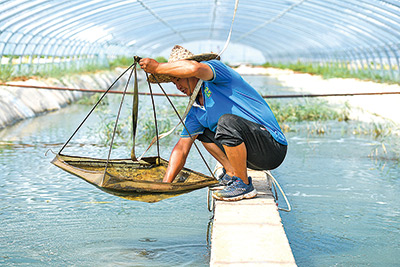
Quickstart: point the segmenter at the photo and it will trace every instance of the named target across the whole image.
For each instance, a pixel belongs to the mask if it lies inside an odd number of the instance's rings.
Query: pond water
[[[290,150],[284,164],[273,173],[281,181],[294,210],[289,213],[281,212],[282,220],[298,266],[397,266],[400,261],[400,208],[399,204],[400,198],[400,166],[398,162],[376,162],[368,156],[375,147],[379,147],[379,143],[370,138],[353,136],[348,134],[343,134],[341,127],[350,127],[339,123],[331,123],[329,133],[324,136],[303,136],[292,133],[288,134],[290,145]]]
[[[208,240],[208,227],[212,214],[208,212],[206,200],[207,190],[203,189],[152,204],[126,200],[108,194],[50,164],[53,156],[50,152],[45,155],[48,148],[57,152],[75,129],[91,107],[75,104],[58,111],[21,122],[0,132],[0,219],[2,223],[0,234],[0,265],[18,265],[41,266],[45,265],[106,266],[208,266],[210,251]],[[325,126],[327,130],[325,135],[312,135],[308,129],[315,123],[299,123],[293,126],[299,131],[287,133],[289,148],[287,159],[273,174],[283,187],[293,207],[293,212],[280,214],[298,266],[356,266],[360,265],[393,266],[400,262],[400,205],[400,167],[397,161],[377,162],[368,157],[371,151],[380,144],[371,137],[352,135],[350,130],[358,123],[326,122]],[[99,120],[104,125],[107,121],[103,115],[94,114],[94,120],[88,121],[66,149],[67,154],[104,157],[108,151],[101,134],[106,128],[99,128]],[[258,76],[245,77],[263,94],[286,93],[291,89],[281,87],[273,78]],[[186,166],[208,174],[197,152],[192,151]],[[120,140],[121,145],[113,150],[113,157],[128,157],[130,152],[129,140]],[[161,156],[168,159],[170,151],[178,136],[173,135],[162,143]],[[174,116],[161,98],[155,98],[164,117]],[[149,98],[141,100],[141,118],[149,116]],[[106,111],[116,111],[115,101],[111,98]],[[142,151],[146,143],[140,136],[136,149]],[[208,165],[212,166],[215,162],[208,154],[204,153]],[[139,130],[144,129],[149,121],[141,120]],[[175,104],[184,105],[186,99],[174,99]],[[172,119],[164,123],[173,125],[177,120]],[[174,92],[171,87],[166,86],[167,91]],[[281,197],[278,204],[285,206]],[[153,147],[149,154],[156,153]]]

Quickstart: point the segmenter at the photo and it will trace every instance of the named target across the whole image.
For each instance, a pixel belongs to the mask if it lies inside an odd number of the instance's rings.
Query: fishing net
[[[140,58],[136,56],[134,63],[118,77],[93,107],[85,118],[72,135],[67,141],[52,161],[54,165],[70,173],[79,177],[102,190],[108,193],[127,199],[148,202],[156,202],[168,198],[183,194],[191,191],[216,184],[217,182],[196,144],[194,144],[199,153],[211,174],[211,177],[184,167],[180,172],[172,183],[163,183],[162,180],[164,176],[168,165],[168,161],[160,157],[159,148],[159,137],[157,125],[157,119],[153,97],[150,83],[148,83],[152,99],[155,128],[156,130],[157,156],[143,157],[136,158],[135,151],[135,139],[138,116],[138,91],[137,64]],[[131,70],[130,75],[125,87],[124,93],[122,97],[109,150],[108,157],[104,159],[76,156],[62,154],[63,150],[85,122],[104,97],[111,89],[114,85],[130,68]],[[130,79],[134,72],[134,84],[132,118],[132,128],[133,144],[130,158],[126,159],[111,159],[110,157],[117,125],[122,105],[128,86]],[[174,109],[182,124],[185,126],[182,119],[165,92],[158,82],[160,87]]]

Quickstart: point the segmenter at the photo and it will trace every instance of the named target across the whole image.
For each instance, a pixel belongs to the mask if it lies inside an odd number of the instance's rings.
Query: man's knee
[[[224,114],[219,118],[218,123],[216,134],[216,140],[220,141],[222,144],[231,147],[236,146],[242,143],[243,141],[242,135],[242,131],[240,125],[238,124],[238,120],[240,120],[240,117],[230,114]]]
[[[204,147],[207,147],[207,144],[216,144],[223,152],[224,150],[224,149],[222,145],[219,141],[217,141],[215,137],[215,133],[210,130],[207,128],[206,128],[203,133],[204,134],[198,135],[197,140],[201,141]]]
[[[218,123],[218,127],[230,128],[234,122],[235,123],[237,120],[238,116],[231,114],[224,114],[219,118]]]

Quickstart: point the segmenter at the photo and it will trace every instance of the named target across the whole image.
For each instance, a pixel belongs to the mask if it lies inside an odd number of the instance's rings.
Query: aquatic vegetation
[[[150,142],[152,138],[156,135],[156,132],[153,115],[153,111],[151,107],[146,107],[144,111],[143,110],[144,114],[152,114],[145,117],[138,122],[138,129],[140,129],[138,138],[140,142],[146,143],[146,144]],[[163,108],[161,109],[157,109],[157,125],[159,134],[168,131],[174,127],[179,121],[175,113],[172,109]],[[183,114],[186,107],[186,103],[180,101],[174,104],[179,114]],[[162,140],[168,143],[172,140],[172,135]],[[181,132],[177,130],[173,133],[177,135]]]
[[[283,123],[305,121],[323,121],[332,120],[347,121],[348,119],[349,113],[346,107],[338,111],[327,104],[327,101],[315,99],[305,99],[303,100],[295,100],[288,102],[284,103],[280,101],[269,101],[269,104],[275,115],[278,121]]]
[[[153,110],[151,106],[139,106],[139,115],[140,119],[138,121],[136,137],[136,143],[149,144],[152,139],[156,134],[156,130],[154,121]],[[102,141],[102,145],[108,145],[110,144],[115,124],[115,115],[111,114],[111,110],[106,107],[98,114],[100,118],[101,123],[96,131]],[[132,146],[132,115],[130,114],[125,116],[121,116],[118,123],[116,131],[116,138],[113,146],[127,145],[125,146]],[[157,109],[157,125],[159,134],[168,131],[176,125],[179,120],[173,111],[167,108]],[[180,100],[175,106],[179,113],[182,114],[186,108],[186,104]],[[163,139],[163,142],[168,142],[172,140],[172,135]],[[179,129],[174,134],[180,134]],[[132,108],[128,108],[128,110]]]
[[[114,131],[115,125],[115,119],[113,120],[108,122],[102,126],[100,132],[98,133],[102,136],[103,144],[107,146],[111,144],[112,136]],[[121,138],[125,141],[127,136],[130,137],[131,135],[132,134],[128,134],[127,128],[131,128],[128,125],[127,120],[121,120],[123,121],[119,121],[115,131],[116,136]],[[114,139],[116,140],[113,144],[114,147],[116,147],[120,145],[121,144],[116,141],[119,139]]]
[[[83,105],[88,105],[92,106],[96,104],[99,100],[103,94],[101,93],[89,94],[87,93],[75,103]],[[104,106],[109,104],[109,102],[107,98],[103,98],[103,99],[99,104],[99,106]]]
[[[371,158],[379,169],[383,170],[387,166],[400,166],[400,139],[395,140],[393,139],[388,139],[386,140],[382,141],[378,144],[374,145],[368,157]]]
[[[345,131],[350,131],[351,134],[356,135],[368,135],[373,137],[374,139],[379,140],[384,140],[393,136],[398,136],[399,130],[399,126],[392,122],[388,121],[389,122],[380,123],[374,122],[368,123],[360,122],[356,124]]]
[[[372,137],[376,142],[375,144],[371,144],[372,148],[368,156],[377,164],[384,167],[386,164],[386,162],[390,162],[400,164],[400,127],[393,122],[389,121],[381,123],[373,122],[372,123],[360,122],[353,123],[352,125],[345,125],[345,127],[342,127],[342,134],[351,134],[357,136],[366,135],[364,136]]]
[[[305,130],[297,123],[304,122],[308,122],[306,129],[307,133],[313,135],[313,134],[322,135],[329,131],[329,127],[327,126],[327,122],[336,120],[337,121],[349,121],[349,111],[347,106],[340,109],[334,108],[329,105],[327,101],[318,99],[296,99],[289,102],[285,102],[277,100],[269,101],[269,104],[284,132],[295,132]]]
[[[307,129],[308,133],[312,135],[312,134],[323,135],[328,132],[329,129],[328,126],[319,122],[315,122],[314,120],[314,122],[307,125]]]
[[[393,123],[373,123],[370,127],[370,132],[377,141],[379,141],[379,144],[375,145],[371,151],[369,157],[380,163],[380,164],[388,162],[388,161],[393,162],[400,164],[400,144],[399,127]],[[385,164],[383,164],[384,169]]]
[[[269,101],[270,106],[280,123],[281,127],[284,132],[296,132],[305,131],[310,135],[324,135],[329,133],[331,128],[329,124],[333,121],[345,122],[349,122],[349,111],[350,107],[346,103],[341,109],[335,109],[327,104],[327,101],[311,99],[300,100],[287,102],[277,101]],[[380,163],[378,164],[385,165],[381,162],[391,161],[400,164],[400,131],[399,126],[389,120],[388,122],[382,123],[372,122],[374,123],[356,122],[343,124],[341,131],[342,135],[348,134],[355,135],[364,135],[369,136],[378,141],[378,143],[372,147],[371,152],[368,156],[372,159]]]

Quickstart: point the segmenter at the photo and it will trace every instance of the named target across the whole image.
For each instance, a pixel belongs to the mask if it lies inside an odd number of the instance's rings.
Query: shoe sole
[[[233,197],[220,197],[213,194],[212,197],[218,200],[229,201],[237,201],[243,199],[249,199],[253,198],[257,196],[257,192],[255,189],[250,192],[245,194]]]

